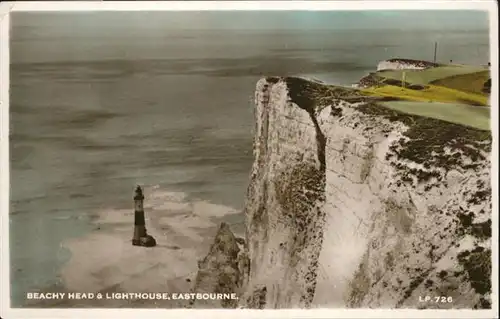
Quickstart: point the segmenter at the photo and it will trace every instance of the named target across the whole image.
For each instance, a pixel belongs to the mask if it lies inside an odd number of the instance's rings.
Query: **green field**
[[[405,100],[416,101],[443,102],[447,102],[480,105],[489,105],[489,94],[483,90],[485,83],[490,77],[489,67],[481,66],[457,65],[443,65],[422,70],[396,70],[380,71],[370,74],[369,87],[362,90],[370,95],[392,96]]]
[[[434,85],[435,85],[463,91],[473,93],[480,94],[484,95],[483,89],[484,87],[484,83],[491,77],[490,70],[485,71],[456,75],[429,82]]]
[[[384,78],[388,78],[397,80],[401,80],[404,72],[405,74],[406,81],[413,84],[420,84],[424,85],[434,81],[453,76],[472,73],[475,73],[483,71],[488,70],[486,67],[478,66],[454,65],[449,65],[421,70],[399,70],[379,71],[375,74]]]
[[[419,102],[397,101],[391,102],[383,102],[382,105],[401,112],[427,117],[433,118],[454,123],[468,126],[483,130],[490,130],[490,108],[488,107],[474,106],[462,104],[431,102]]]
[[[444,102],[459,103],[485,106],[489,104],[489,99],[486,95],[462,91],[434,85],[427,85],[425,89],[417,90],[391,85],[384,85],[382,86],[373,87],[361,90],[365,93],[369,95],[391,97],[396,97],[404,100],[424,102]]]
[[[463,125],[483,130],[490,130],[490,102],[488,93],[484,91],[485,82],[491,77],[489,67],[483,66],[453,65],[443,65],[422,70],[398,70],[378,71],[370,75],[366,83],[369,87],[359,90],[366,95],[380,97],[394,98],[396,101],[382,102],[383,106],[402,112],[432,118]]]

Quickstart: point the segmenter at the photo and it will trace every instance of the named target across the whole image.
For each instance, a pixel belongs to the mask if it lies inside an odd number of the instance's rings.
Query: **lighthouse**
[[[144,196],[141,187],[137,186],[135,190],[134,203],[135,203],[134,222],[134,232],[132,241],[132,245],[137,246],[151,247],[156,246],[156,241],[152,236],[148,235],[146,229],[145,225],[144,202]]]

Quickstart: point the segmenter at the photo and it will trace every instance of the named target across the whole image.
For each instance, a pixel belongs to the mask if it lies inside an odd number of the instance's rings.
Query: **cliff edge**
[[[402,112],[382,106],[377,98],[365,96],[358,90],[317,83],[297,78],[273,78],[260,79],[256,88],[254,159],[246,200],[246,238],[240,252],[233,243],[234,249],[211,250],[206,259],[215,258],[231,265],[227,267],[234,276],[231,286],[239,295],[238,307],[259,308],[357,307],[368,308],[491,308],[491,199],[490,170],[491,132],[449,122]],[[200,267],[200,273],[209,273],[214,277],[227,276],[223,271],[215,271],[220,265],[204,262]],[[211,283],[196,283],[193,289],[219,290],[220,281],[212,278]],[[451,302],[437,303],[419,301],[419,296],[447,296]],[[224,225],[225,238],[231,238],[229,227]]]

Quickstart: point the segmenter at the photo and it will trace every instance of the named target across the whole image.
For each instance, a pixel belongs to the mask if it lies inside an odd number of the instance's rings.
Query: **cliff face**
[[[438,66],[438,64],[426,61],[415,60],[409,59],[390,59],[379,62],[377,67],[377,71],[386,70],[393,70],[406,69],[421,70],[429,68]]]
[[[294,106],[288,93],[287,82],[272,80],[257,83],[256,134],[254,148],[255,161],[252,170],[246,205],[247,223],[247,244],[250,261],[249,281],[246,288],[249,300],[245,306],[255,307],[253,295],[260,294],[265,301],[266,307],[274,308],[309,305],[314,297],[315,281],[318,270],[318,260],[322,244],[324,219],[325,214],[320,205],[324,200],[325,174],[325,138],[319,126],[313,106],[306,99],[301,106]]]
[[[334,307],[491,308],[491,198],[490,171],[491,133],[441,121],[396,112],[382,107],[359,95],[358,91],[332,87],[295,78],[268,78],[258,81],[256,92],[256,127],[253,164],[246,204],[247,230],[244,253],[240,253],[232,265],[238,265],[238,283],[235,288],[240,295],[238,306],[254,308]],[[452,297],[453,303],[421,303],[418,297],[427,295]]]

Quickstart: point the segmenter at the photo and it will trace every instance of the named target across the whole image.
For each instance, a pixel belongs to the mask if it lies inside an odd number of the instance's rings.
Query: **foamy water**
[[[64,241],[63,245],[70,250],[72,257],[64,266],[61,273],[66,289],[73,291],[95,292],[100,291],[168,292],[188,292],[190,287],[186,280],[193,281],[197,270],[197,261],[207,253],[211,242],[208,238],[213,238],[221,219],[229,215],[241,214],[237,209],[200,200],[190,200],[185,193],[164,191],[158,185],[144,187],[145,197],[146,229],[157,240],[157,246],[150,248],[131,246],[134,212],[130,209],[104,209],[98,213],[93,223],[95,229],[81,238]]]

